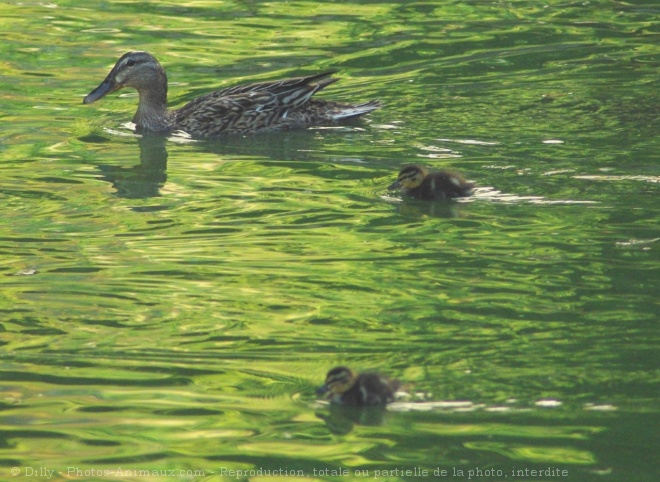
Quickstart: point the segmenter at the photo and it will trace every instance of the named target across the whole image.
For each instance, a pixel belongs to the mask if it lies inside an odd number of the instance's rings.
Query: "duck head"
[[[339,395],[346,392],[355,384],[356,376],[354,372],[345,366],[341,366],[334,368],[327,373],[324,385],[317,389],[317,395],[324,395],[328,398]]]
[[[393,190],[402,188],[407,189],[413,189],[419,187],[428,174],[428,172],[424,167],[417,165],[412,165],[402,168],[396,181],[388,187],[388,190]]]
[[[165,71],[159,63],[151,54],[141,51],[133,51],[125,54],[120,58],[102,83],[85,97],[83,101],[84,104],[89,104],[96,101],[108,94],[126,87],[131,87],[136,89],[139,93],[147,92],[151,89],[164,87],[166,96],[167,86],[167,79]]]

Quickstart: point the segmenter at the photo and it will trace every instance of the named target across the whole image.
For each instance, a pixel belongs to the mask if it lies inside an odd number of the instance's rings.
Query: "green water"
[[[0,197],[4,215],[0,230],[0,480],[164,480],[655,481],[658,473],[658,270],[660,266],[658,31],[659,8],[646,2],[210,2],[63,2],[3,2],[0,35]],[[362,122],[343,127],[204,142],[139,138],[124,127],[136,108],[135,94],[124,90],[86,107],[81,102],[125,51],[150,50],[168,70],[171,105],[178,106],[204,92],[246,81],[274,79],[337,69],[342,81],[327,88],[321,97],[356,102],[379,98],[385,106]],[[405,382],[411,399],[393,404],[386,413],[331,410],[317,402],[314,391],[329,368],[339,364],[382,371]],[[459,170],[481,187],[474,198],[451,204],[411,202],[385,190],[403,164],[412,162]]]

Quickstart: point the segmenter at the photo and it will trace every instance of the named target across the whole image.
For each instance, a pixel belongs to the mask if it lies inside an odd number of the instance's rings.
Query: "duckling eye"
[[[125,64],[128,67],[134,66],[136,62],[135,61],[134,59],[128,59]]]

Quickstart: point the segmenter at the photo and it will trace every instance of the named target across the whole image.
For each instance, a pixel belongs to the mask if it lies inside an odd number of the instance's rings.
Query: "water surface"
[[[171,480],[170,471],[182,480],[326,480],[502,480],[651,481],[657,473],[658,321],[658,87],[657,8],[642,2],[384,2],[199,2],[181,3],[108,2],[93,9],[78,2],[6,3],[3,9],[0,186],[5,221],[0,229],[0,266],[2,478],[30,478],[52,469],[52,480]],[[274,79],[338,68],[342,81],[327,88],[322,97],[356,102],[379,98],[384,108],[349,126],[203,142],[135,136],[127,127],[138,100],[125,90],[85,107],[81,99],[103,79],[120,54],[135,49],[151,51],[168,70],[171,105],[177,106],[209,90],[247,81]],[[314,392],[328,369],[339,364],[381,371],[405,381],[410,397],[382,413],[333,410],[317,402]],[[481,187],[473,198],[449,204],[412,202],[386,190],[401,166],[411,162],[459,170]]]

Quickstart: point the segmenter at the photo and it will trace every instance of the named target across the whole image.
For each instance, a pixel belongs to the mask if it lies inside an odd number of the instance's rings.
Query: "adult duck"
[[[310,76],[236,86],[208,93],[193,100],[179,109],[171,110],[167,109],[167,78],[165,70],[153,55],[143,51],[133,51],[125,54],[120,58],[102,83],[85,97],[83,103],[90,104],[115,91],[127,87],[137,89],[139,96],[138,108],[133,119],[138,131],[166,133],[180,130],[196,138],[209,138],[229,134],[248,134],[263,131],[275,131],[334,124],[341,120],[358,117],[381,107],[377,100],[357,104],[311,99],[315,93],[339,79],[330,77],[334,72],[326,72]]]

